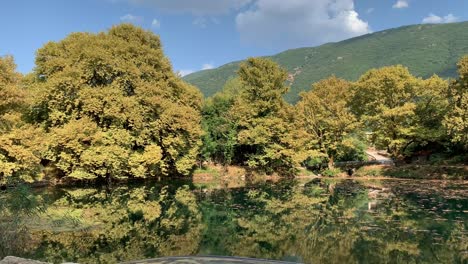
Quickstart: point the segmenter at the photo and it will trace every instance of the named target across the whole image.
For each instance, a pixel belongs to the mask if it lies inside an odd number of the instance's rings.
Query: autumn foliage
[[[0,182],[5,183],[12,179],[32,181],[46,178],[84,180],[106,180],[183,175],[189,175],[197,164],[206,161],[227,165],[234,164],[269,173],[278,172],[284,175],[293,175],[298,167],[312,163],[328,163],[332,166],[334,161],[365,159],[365,144],[372,144],[387,151],[395,158],[402,158],[421,148],[432,144],[446,149],[463,151],[468,149],[468,57],[461,59],[458,65],[459,79],[449,82],[436,76],[425,79],[415,77],[404,66],[392,66],[370,70],[354,83],[333,76],[312,85],[311,90],[301,93],[299,103],[292,105],[285,101],[287,72],[270,59],[251,58],[241,65],[237,78],[229,81],[221,92],[203,102],[200,91],[180,79],[163,53],[159,37],[150,32],[124,23],[101,33],[73,33],[61,41],[48,43],[37,51],[36,66],[33,72],[25,76],[16,72],[13,57],[0,57]]]
[[[200,125],[201,94],[197,89],[184,82],[173,72],[169,61],[163,54],[159,38],[154,34],[133,26],[125,24],[111,28],[108,32],[96,34],[74,33],[59,42],[50,42],[38,51],[33,79],[28,88],[29,102],[24,108],[27,129],[1,135],[9,144],[2,144],[6,158],[2,162],[2,178],[10,176],[26,177],[19,168],[8,168],[18,166],[23,162],[11,166],[3,162],[27,160],[36,164],[42,163],[54,168],[55,176],[79,179],[146,177],[177,174],[188,175],[196,161],[202,131]],[[8,95],[9,112],[13,111],[21,104],[24,92],[18,85],[10,66],[11,62],[7,57],[5,76],[6,88],[2,88]],[[44,134],[38,144],[42,147],[37,151],[30,150],[30,135],[39,129]],[[21,157],[15,157],[17,152],[10,144],[25,149]],[[12,119],[10,112],[2,113],[4,119]]]

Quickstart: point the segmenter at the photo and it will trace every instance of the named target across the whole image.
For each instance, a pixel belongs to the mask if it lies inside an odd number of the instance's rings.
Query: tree
[[[352,135],[356,132],[359,124],[356,117],[350,110],[348,106],[349,101],[352,96],[350,83],[342,79],[336,78],[334,76],[314,84],[311,90],[300,94],[301,99],[296,106],[299,126],[305,130],[307,138],[307,148],[311,150],[316,150],[325,156],[328,161],[332,164],[334,160],[341,160],[350,158],[350,151],[357,147],[348,145],[354,145]]]
[[[305,154],[302,150],[302,141],[300,136],[295,133],[296,129],[292,107],[284,101],[283,96],[289,89],[285,84],[288,73],[271,60],[260,58],[251,58],[241,65],[238,74],[242,89],[235,101],[231,110],[231,114],[238,127],[237,141],[239,145],[238,150],[242,155],[241,159],[252,169],[265,171],[269,173],[276,171],[290,173],[299,163],[305,159]]]
[[[409,73],[408,69],[402,66],[392,66],[379,69],[374,69],[369,71],[362,76],[354,86],[354,97],[352,101],[353,110],[365,123],[374,134],[374,141],[377,146],[386,148],[393,157],[398,157],[402,155],[402,151],[408,142],[408,138],[413,136],[415,132],[413,125],[415,117],[414,111],[416,107],[415,103],[410,99],[414,97],[416,92],[417,80]]]
[[[447,95],[447,82],[435,75],[428,79],[424,80],[416,78],[409,73],[408,69],[401,66],[392,66],[379,69],[371,70],[362,76],[354,86],[354,95],[351,104],[354,111],[364,122],[367,127],[373,132],[374,143],[379,147],[386,148],[393,157],[400,158],[411,153],[412,149],[416,149],[429,143],[439,143],[444,141],[445,133],[442,124],[442,120],[448,106]]]
[[[201,130],[200,119],[201,95],[197,89],[184,82],[173,72],[169,61],[163,54],[159,37],[150,32],[128,24],[111,27],[108,32],[95,34],[85,33],[73,33],[60,42],[50,42],[37,51],[34,86],[36,91],[29,115],[34,122],[40,124],[50,135],[47,143],[48,149],[45,159],[59,170],[62,175],[80,179],[135,177],[147,177],[157,175],[188,174],[194,166],[200,143]]]
[[[464,56],[457,64],[458,68],[459,78],[451,84],[450,90],[451,94],[450,103],[451,107],[444,119],[444,127],[447,129],[452,141],[453,142],[462,146],[465,150],[468,149],[468,56]]]
[[[229,114],[235,99],[239,92],[242,88],[237,78],[228,81],[221,92],[216,93],[213,97],[207,99],[203,107],[202,112],[203,119],[202,122],[202,126],[204,130],[203,143],[201,153],[204,159],[212,161],[226,165],[231,164],[235,156],[235,150],[237,143],[237,126]]]
[[[391,66],[371,70],[364,74],[354,85],[354,95],[351,105],[353,110],[363,121],[367,128],[373,132],[373,140],[378,147],[385,148],[394,158],[400,158],[407,154],[411,145],[423,145],[440,139],[443,135],[441,128],[442,117],[446,108],[446,82],[435,76],[426,80],[418,79],[411,75],[407,68],[400,66]]]
[[[42,133],[40,129],[34,126],[27,124],[23,121],[22,113],[27,106],[27,93],[21,84],[22,75],[16,72],[16,66],[12,57],[0,57],[0,157],[0,184],[13,181],[24,180],[31,181],[40,176],[41,169],[40,158],[42,147],[40,140]]]
[[[417,88],[416,98],[413,99],[416,105],[415,114],[416,118],[414,122],[415,131],[413,139],[410,141],[413,147],[425,147],[423,146],[430,143],[437,144],[444,144],[447,140],[447,133],[443,126],[443,120],[448,110],[449,105],[448,96],[448,82],[435,75],[425,80],[419,80],[419,84]]]
[[[24,90],[20,88],[21,74],[16,72],[16,66],[13,57],[9,56],[4,57],[0,57],[0,127],[0,131],[6,131],[12,128],[14,124],[20,122],[18,112],[24,107],[25,103],[25,97],[26,95]]]

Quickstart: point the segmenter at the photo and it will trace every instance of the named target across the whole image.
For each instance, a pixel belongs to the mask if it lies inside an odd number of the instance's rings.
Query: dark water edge
[[[57,263],[67,261],[86,263],[109,263],[170,256],[214,255],[247,257],[306,263],[466,263],[468,259],[468,181],[458,181],[306,179],[296,180],[289,179],[276,182],[245,183],[231,186],[215,182],[195,183],[189,180],[150,182],[132,182],[106,187],[54,187],[34,189],[32,196],[47,205],[45,211],[38,216],[24,216],[21,221],[28,230],[24,234],[27,239],[20,256]]]

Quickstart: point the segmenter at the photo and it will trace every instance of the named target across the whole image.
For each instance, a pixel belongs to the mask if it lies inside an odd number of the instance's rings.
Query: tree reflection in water
[[[174,184],[164,187],[160,184],[121,186],[111,190],[82,188],[53,190],[47,211],[28,222],[33,241],[24,256],[53,262],[74,261],[85,263],[108,263],[165,256],[210,255],[240,256],[314,263],[465,263],[468,259],[467,221],[468,199],[466,195],[467,186],[462,183],[445,184],[433,183],[386,181],[317,180],[306,182],[286,180],[275,183],[261,183],[246,187],[213,189],[202,188],[191,185]],[[45,190],[34,195],[40,196],[52,190]]]

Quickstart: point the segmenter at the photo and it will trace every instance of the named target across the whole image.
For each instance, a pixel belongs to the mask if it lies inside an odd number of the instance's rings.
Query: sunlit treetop
[[[34,87],[36,92],[35,99],[30,110],[31,119],[52,132],[54,141],[50,143],[48,157],[66,175],[72,175],[78,178],[111,177],[122,177],[127,174],[139,177],[145,177],[149,175],[176,173],[187,174],[194,163],[201,133],[200,120],[201,95],[197,89],[181,80],[173,71],[168,59],[163,53],[159,37],[150,32],[129,24],[113,26],[109,31],[96,34],[86,33],[73,33],[60,42],[49,42],[37,52]],[[76,141],[77,145],[59,144],[59,142],[76,142],[68,137],[80,134],[75,131],[84,131],[84,127],[93,128],[87,136]]]

